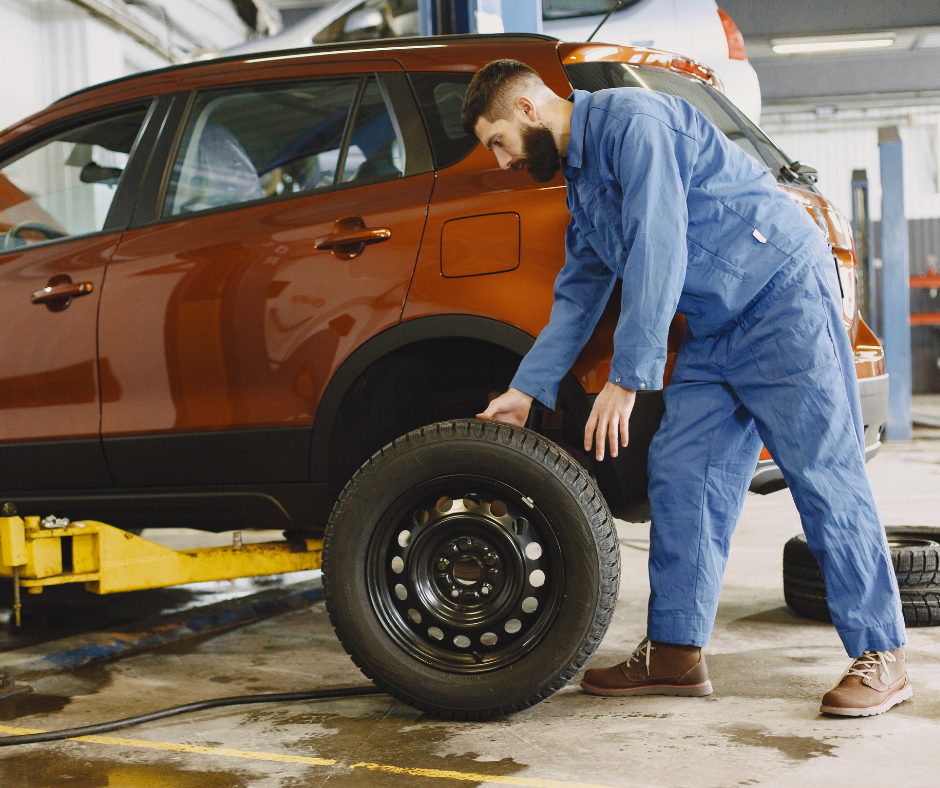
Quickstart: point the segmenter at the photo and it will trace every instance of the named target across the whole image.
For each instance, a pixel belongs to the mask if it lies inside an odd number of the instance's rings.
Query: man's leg
[[[652,519],[649,567],[651,590],[648,614],[648,636],[651,640],[702,647],[708,644],[713,625],[730,543],[759,454],[761,444],[751,417],[727,384],[718,382],[700,383],[675,382],[665,390],[666,416],[651,445],[649,462],[650,478],[649,493]]]
[[[884,532],[865,470],[863,432],[852,351],[841,318],[841,305],[826,280],[826,263],[822,261],[780,297],[752,324],[736,330],[732,336],[732,356],[736,362],[726,371],[735,391],[755,418],[758,431],[781,468],[800,514],[807,540],[823,571],[832,619],[846,649],[855,662],[834,690],[824,696],[822,712],[858,716],[881,713],[912,695],[904,660],[905,631],[896,581]]]
[[[720,381],[720,370],[715,366],[716,340],[694,343],[686,339],[672,384],[665,390],[666,414],[650,448],[651,547],[649,564],[651,588],[647,637],[628,660],[611,668],[587,670],[581,686],[589,693],[601,695],[706,695],[712,692],[701,647],[709,642],[730,542],[761,447],[751,418],[728,386]],[[712,382],[682,382],[690,376]]]
[[[758,430],[782,470],[799,511],[809,545],[820,564],[827,584],[827,596],[834,623],[850,656],[856,658],[866,650],[883,651],[904,646],[905,634],[896,582],[883,529],[864,466],[863,432],[851,348],[820,264],[778,299],[754,325],[734,333],[732,351],[735,362],[727,372],[735,391],[756,419]]]

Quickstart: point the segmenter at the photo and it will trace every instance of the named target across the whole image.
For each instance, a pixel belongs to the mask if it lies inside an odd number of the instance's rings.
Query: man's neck
[[[554,117],[552,126],[558,148],[563,159],[567,157],[567,149],[571,135],[571,125],[570,121],[573,108],[573,104],[565,99],[557,98],[553,108]]]

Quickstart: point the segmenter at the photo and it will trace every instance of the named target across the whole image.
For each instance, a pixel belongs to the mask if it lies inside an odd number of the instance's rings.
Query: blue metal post
[[[535,33],[539,34],[543,33],[542,20],[542,0],[502,0],[502,18],[505,32],[526,33]]]
[[[420,34],[424,36],[458,33],[512,32],[527,33],[542,33],[542,0],[419,0]]]
[[[903,441],[912,439],[912,380],[908,237],[903,188],[903,148],[897,126],[878,128],[882,191],[881,243],[883,259],[881,305],[884,350],[889,378],[889,403],[886,439]]]

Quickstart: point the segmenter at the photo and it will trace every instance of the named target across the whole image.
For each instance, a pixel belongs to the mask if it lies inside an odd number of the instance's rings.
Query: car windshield
[[[543,19],[561,19],[606,14],[617,0],[543,0],[542,7],[542,13]],[[636,4],[640,0],[626,0],[620,4],[620,11]]]
[[[685,99],[699,110],[731,140],[757,160],[775,175],[779,175],[781,167],[787,167],[792,161],[752,122],[722,94],[710,86],[658,67],[646,67],[616,62],[579,63],[566,65],[566,72],[573,88],[592,91],[611,88],[632,87],[653,90]]]

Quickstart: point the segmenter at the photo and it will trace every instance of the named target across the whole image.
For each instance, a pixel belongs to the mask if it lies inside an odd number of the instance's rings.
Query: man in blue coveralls
[[[622,281],[622,299],[609,380],[596,399],[585,430],[584,447],[602,461],[606,442],[613,458],[628,441],[628,424],[637,391],[662,389],[668,329],[676,311],[686,316],[688,327],[665,398],[666,414],[649,450],[649,496],[652,513],[647,637],[624,663],[586,672],[581,687],[596,695],[708,695],[712,690],[702,652],[711,634],[730,542],[763,443],[783,472],[801,516],[808,542],[822,569],[833,621],[853,664],[822,700],[822,712],[850,716],[879,714],[912,696],[904,655],[905,632],[895,574],[864,466],[863,429],[852,350],[825,272],[832,266],[828,246],[803,208],[777,187],[774,178],[684,100],[637,88],[574,92],[567,101],[552,92],[533,69],[517,61],[498,59],[476,73],[463,104],[463,125],[495,153],[501,168],[526,169],[539,182],[548,182],[561,167],[567,183],[566,262],[556,280],[550,321],[520,365],[508,391],[492,401],[481,417],[523,425],[533,400],[553,410],[558,387],[594,329],[619,276]]]

